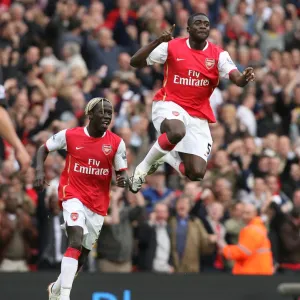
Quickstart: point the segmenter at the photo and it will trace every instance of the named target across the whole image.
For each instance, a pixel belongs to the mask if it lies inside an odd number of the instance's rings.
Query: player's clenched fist
[[[167,42],[168,42],[173,39],[173,36],[172,35],[175,28],[175,23],[172,27],[162,33],[162,34],[159,38],[160,43]]]
[[[243,73],[243,75],[245,78],[247,82],[252,81],[256,80],[255,79],[255,75],[254,70],[252,67],[249,67],[245,69]]]
[[[45,180],[45,174],[46,173],[42,172],[37,171],[34,183],[34,188],[39,191],[42,191],[44,189],[44,185],[46,184],[48,185]]]
[[[127,182],[128,182],[126,177],[125,176],[117,175],[116,180],[116,185],[119,187],[123,187],[123,188],[127,186]]]

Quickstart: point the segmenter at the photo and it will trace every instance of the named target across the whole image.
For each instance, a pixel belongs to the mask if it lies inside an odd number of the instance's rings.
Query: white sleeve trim
[[[232,60],[228,52],[226,51],[224,51],[219,54],[218,68],[220,77],[227,79],[229,78],[229,73],[232,71],[236,69],[237,71],[237,68],[235,64]]]
[[[153,65],[154,63],[163,64],[166,62],[168,55],[168,44],[169,43],[166,42],[162,43],[153,50],[147,58],[146,61],[147,61],[147,65]]]
[[[48,139],[45,144],[49,152],[50,152],[63,149],[67,150],[66,133],[67,130],[66,129],[59,132]]]
[[[122,139],[118,147],[118,149],[115,155],[114,160],[114,167],[115,171],[118,171],[127,169],[127,162],[126,151],[126,147],[125,143]]]

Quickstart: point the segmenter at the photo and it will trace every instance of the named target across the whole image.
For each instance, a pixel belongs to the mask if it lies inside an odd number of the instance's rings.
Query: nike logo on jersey
[[[180,58],[175,59],[178,61],[181,61],[186,59]]]
[[[85,147],[76,147],[76,151],[77,150],[84,148]]]

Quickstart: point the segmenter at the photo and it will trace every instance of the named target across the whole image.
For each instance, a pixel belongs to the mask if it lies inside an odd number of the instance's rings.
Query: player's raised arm
[[[36,172],[36,176],[34,184],[34,187],[38,190],[43,190],[46,183],[45,181],[44,162],[46,159],[49,153],[50,152],[62,149],[66,149],[66,130],[62,130],[47,140],[47,142],[38,149],[37,153],[36,164],[37,162]]]
[[[131,66],[136,68],[140,68],[144,67],[148,65],[147,59],[153,50],[163,43],[166,43],[173,39],[173,32],[175,27],[175,23],[172,27],[167,30],[163,32],[161,36],[147,45],[138,50],[132,57],[130,63]],[[159,58],[160,54],[158,52],[158,59],[154,58],[154,62],[160,63],[164,63],[164,61],[163,61]]]

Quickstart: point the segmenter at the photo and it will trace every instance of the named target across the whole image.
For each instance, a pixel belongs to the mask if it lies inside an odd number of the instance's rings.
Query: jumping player
[[[255,79],[253,68],[246,68],[242,75],[237,69],[227,52],[207,41],[210,29],[210,23],[208,18],[205,14],[200,13],[189,16],[187,30],[190,37],[173,39],[172,34],[175,24],[170,30],[166,31],[157,39],[140,49],[131,59],[131,66],[141,68],[155,63],[164,64],[164,78],[163,87],[155,94],[152,110],[152,122],[160,135],[144,159],[136,168],[130,182],[130,188],[134,193],[139,190],[147,175],[151,174],[157,169],[159,165],[165,162],[171,165],[183,176],[187,176],[190,180],[197,181],[203,179],[206,169],[207,159],[211,151],[213,143],[208,124],[216,122],[209,100],[212,93],[219,83],[219,77],[228,78],[237,85],[242,87]]]
[[[112,170],[114,166],[118,187],[125,187],[127,180],[126,170],[127,166],[125,143],[121,138],[107,129],[112,120],[113,108],[109,100],[102,98],[93,98],[86,106],[85,113],[89,118],[89,123],[87,127],[79,127],[60,131],[39,148],[37,156],[37,172],[35,186],[39,189],[43,189],[45,183],[44,162],[49,152],[63,149],[67,150],[66,164],[61,176],[58,191],[59,198],[63,207],[64,225],[68,238],[68,247],[61,262],[61,272],[56,282],[49,285],[49,300],[69,300],[72,286],[76,273],[80,270],[99,235],[109,206],[109,192],[112,175]]]

